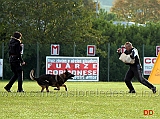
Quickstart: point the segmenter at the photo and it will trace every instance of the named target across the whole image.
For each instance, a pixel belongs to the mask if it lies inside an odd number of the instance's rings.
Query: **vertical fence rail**
[[[74,43],[73,48],[74,52],[73,50],[73,57],[75,57],[76,45],[75,41]]]
[[[108,83],[110,80],[110,72],[109,74],[110,70],[110,62],[109,64],[110,60],[110,43],[108,43]]]
[[[37,77],[39,77],[39,43],[37,41]]]

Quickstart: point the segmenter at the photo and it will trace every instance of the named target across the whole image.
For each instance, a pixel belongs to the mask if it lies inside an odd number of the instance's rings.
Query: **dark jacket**
[[[12,62],[18,62],[22,63],[23,61],[22,57],[21,56],[22,46],[19,44],[21,44],[20,40],[16,39],[17,38],[12,37],[9,44],[9,61]]]

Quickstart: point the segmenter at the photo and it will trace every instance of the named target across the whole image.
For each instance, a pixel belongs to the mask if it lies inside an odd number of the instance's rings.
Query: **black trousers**
[[[11,64],[10,62],[11,69],[13,73],[13,76],[11,78],[9,82],[6,86],[6,88],[10,90],[10,89],[16,80],[18,79],[18,91],[22,91],[23,90],[22,85],[23,82],[22,77],[22,67],[19,62],[12,62]]]
[[[131,82],[131,81],[134,76],[138,79],[139,82],[146,86],[150,89],[154,88],[154,86],[149,82],[148,81],[148,80],[143,77],[142,73],[142,69],[141,69],[137,66],[130,66],[130,67],[126,74],[125,79],[124,79],[126,84],[130,91],[134,90],[134,88]]]

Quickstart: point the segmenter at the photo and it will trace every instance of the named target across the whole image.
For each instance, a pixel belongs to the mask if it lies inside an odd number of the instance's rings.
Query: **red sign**
[[[47,56],[46,59],[46,74],[58,75],[64,73],[65,69],[66,69],[70,72],[76,76],[71,80],[69,81],[98,81],[99,79],[99,57],[52,57]]]
[[[156,56],[158,56],[158,54],[160,51],[160,46],[156,46]]]
[[[60,48],[59,44],[51,44],[51,55],[59,55],[59,52]]]
[[[95,56],[95,52],[96,46],[94,45],[87,45],[87,56]]]

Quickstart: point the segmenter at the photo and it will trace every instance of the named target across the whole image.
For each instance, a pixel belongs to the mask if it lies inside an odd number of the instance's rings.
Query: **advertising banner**
[[[76,76],[72,79],[67,81],[99,81],[99,57],[62,57],[50,56],[46,56],[46,74],[58,75],[64,73],[65,69],[66,69],[70,72]]]
[[[151,72],[155,62],[156,62],[156,57],[144,57],[143,64],[144,64],[143,67],[143,71],[144,75],[150,75]]]

